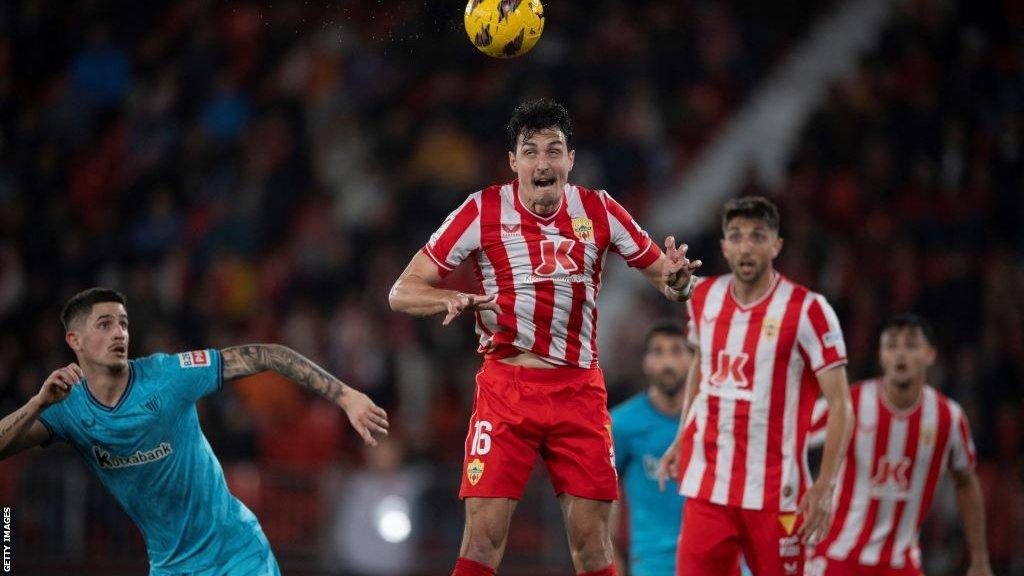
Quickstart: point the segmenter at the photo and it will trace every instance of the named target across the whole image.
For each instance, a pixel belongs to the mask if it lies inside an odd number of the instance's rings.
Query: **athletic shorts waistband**
[[[506,363],[495,359],[485,358],[481,370],[488,375],[504,379],[511,379],[540,384],[564,384],[583,381],[591,381],[602,375],[600,368],[584,368],[565,366],[556,366],[548,368],[525,367]]]

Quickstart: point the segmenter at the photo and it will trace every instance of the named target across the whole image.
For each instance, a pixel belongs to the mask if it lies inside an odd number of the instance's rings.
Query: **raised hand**
[[[688,248],[688,244],[682,244],[677,249],[674,236],[668,236],[665,241],[665,251],[666,259],[662,272],[662,278],[667,285],[678,291],[685,289],[689,283],[692,275],[702,264],[701,260],[690,261],[686,256]]]
[[[71,363],[71,364],[53,371],[44,382],[37,396],[44,407],[60,402],[66,399],[70,393],[73,386],[79,383],[84,377],[84,373],[77,363]]]
[[[455,293],[449,297],[445,301],[447,312],[442,324],[446,326],[463,311],[490,310],[498,313],[497,294],[483,295],[460,293]]]

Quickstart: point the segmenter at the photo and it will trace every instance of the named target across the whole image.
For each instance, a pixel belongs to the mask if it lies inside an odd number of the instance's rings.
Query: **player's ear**
[[[513,172],[516,172],[517,170],[516,156],[515,153],[510,151],[509,154],[509,165]]]
[[[781,251],[784,241],[782,238],[777,236],[773,243],[773,258],[777,257]]]
[[[74,331],[68,331],[65,335],[65,340],[67,344],[72,350],[78,352],[81,348],[81,344],[80,337],[78,333]]]
[[[574,165],[575,150],[573,149],[572,149],[568,151],[568,167],[567,172],[572,170]]]

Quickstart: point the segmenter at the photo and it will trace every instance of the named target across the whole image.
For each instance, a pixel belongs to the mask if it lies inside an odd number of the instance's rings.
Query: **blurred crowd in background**
[[[292,346],[390,410],[394,433],[385,448],[363,452],[340,411],[282,379],[264,375],[239,382],[200,404],[204,428],[237,494],[259,515],[287,574],[441,574],[453,561],[461,533],[461,506],[456,496],[477,358],[469,319],[442,330],[439,317],[420,321],[389,311],[386,292],[413,253],[467,193],[510,178],[503,127],[514,105],[527,97],[550,96],[565,102],[574,118],[577,156],[572,181],[608,190],[642,222],[706,144],[831,2],[650,0],[592,2],[548,1],[546,35],[530,55],[510,62],[486,59],[466,42],[459,7],[440,2],[57,2],[37,0],[0,5],[0,121],[0,413],[9,413],[37,391],[47,373],[71,360],[57,316],[66,297],[93,284],[116,287],[129,297],[133,356],[267,340]],[[1011,1],[985,3],[901,1],[879,44],[853,76],[836,85],[801,137],[782,186],[764,190],[754,172],[735,194],[765,194],[781,205],[785,246],[777,266],[786,275],[827,295],[844,325],[853,381],[874,375],[878,327],[892,312],[914,310],[936,322],[940,359],[930,382],[963,404],[973,424],[989,517],[991,553],[998,574],[1024,574],[1019,534],[1024,530],[1024,241],[1024,8]],[[54,448],[0,464],[0,500],[20,506],[21,561],[79,574],[145,570],[144,547],[128,521],[69,450]],[[563,574],[568,565],[557,507],[544,483],[535,482],[514,526],[505,573]],[[684,315],[649,290],[637,295],[636,323],[603,338],[616,353],[602,354],[612,404],[639,390],[643,320]],[[938,499],[923,540],[928,574],[954,574],[965,558],[952,496]],[[699,237],[684,239],[709,273],[723,272],[716,217]],[[409,527],[380,520],[406,516]],[[89,515],[84,525],[68,509]]]

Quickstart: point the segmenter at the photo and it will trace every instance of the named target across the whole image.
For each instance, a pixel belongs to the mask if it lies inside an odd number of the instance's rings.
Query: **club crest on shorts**
[[[787,536],[792,535],[795,524],[797,519],[797,515],[793,513],[788,513],[786,514],[780,514],[778,518],[781,525],[785,531]]]
[[[571,224],[573,232],[580,241],[585,242],[589,242],[593,240],[593,224],[591,219],[581,216],[571,218]]]
[[[476,458],[467,465],[466,472],[467,477],[471,485],[474,486],[478,483],[484,473],[485,465],[479,458]]]

